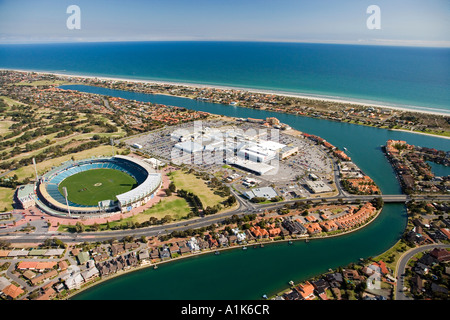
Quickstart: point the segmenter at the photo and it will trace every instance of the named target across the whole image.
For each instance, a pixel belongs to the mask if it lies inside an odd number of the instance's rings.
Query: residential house
[[[116,256],[120,255],[126,252],[126,251],[123,244],[114,244],[112,245],[111,246],[111,254],[113,257]]]
[[[110,274],[109,262],[108,264],[108,262],[97,265],[97,268],[101,277],[104,277]]]
[[[171,257],[175,256],[174,255],[174,254],[178,254],[180,253],[180,249],[178,245],[175,243],[173,243],[172,246],[169,247],[169,249]]]
[[[364,278],[360,276],[357,270],[351,269],[343,269],[342,272],[343,277],[350,280],[355,280],[359,281],[363,279]]]
[[[412,291],[413,291],[419,294],[424,292],[424,286],[423,279],[419,276],[421,275],[416,274],[412,277],[411,282],[412,280]]]
[[[313,222],[317,221],[317,218],[316,217],[312,215],[309,215],[304,218],[309,222]]]
[[[150,253],[150,258],[153,259],[159,259],[159,253],[158,249],[154,248]]]
[[[84,280],[80,273],[80,269],[78,266],[72,265],[67,269],[67,271],[66,275],[61,279],[63,280],[66,287],[70,290],[75,289],[79,289],[84,281]]]
[[[225,247],[229,245],[229,241],[227,237],[225,235],[221,234],[220,233],[218,240],[219,243],[221,247]]]
[[[208,234],[208,235],[205,236],[206,240],[207,240],[208,244],[211,249],[216,248],[219,246],[219,242],[215,239],[214,238],[213,236]]]
[[[35,276],[36,278],[36,273],[34,273],[34,272],[30,270],[26,270],[22,275],[24,275],[22,276],[28,280],[30,280],[34,278]]]
[[[87,252],[81,252],[76,256],[79,263],[81,265],[85,264],[90,258],[89,253]]]
[[[255,238],[259,239],[263,238],[267,238],[269,237],[269,233],[266,229],[262,228],[259,226],[253,226],[248,230],[250,230]]]
[[[135,252],[131,252],[131,253],[127,255],[127,259],[126,260],[128,265],[132,267],[136,267],[137,266],[139,262],[137,256]]]
[[[49,287],[44,290],[43,294],[40,295],[36,298],[33,300],[49,300],[56,294],[55,290],[51,287]]]
[[[330,287],[334,288],[338,288],[340,287],[343,280],[342,274],[338,272],[335,273],[327,274],[325,277],[327,281],[330,285]]]
[[[44,280],[49,279],[57,276],[58,274],[57,270],[52,270],[50,271],[45,273],[41,275],[37,276],[32,279],[31,280],[32,285],[34,286],[41,282],[46,281]]]
[[[293,221],[289,219],[285,219],[282,223],[282,226],[290,232],[290,234],[298,234],[300,235],[305,234],[307,233],[307,229],[299,222],[297,221]]]
[[[322,231],[322,229],[318,223],[310,223],[304,226],[306,227],[308,233],[311,235],[321,233]]]
[[[170,255],[169,246],[165,245],[163,245],[162,248],[159,249],[159,257],[162,259],[166,259],[170,258]]]
[[[80,249],[76,248],[75,248],[71,250],[71,254],[75,257],[81,252]]]
[[[97,263],[107,260],[109,257],[110,256],[106,253],[100,253],[102,254],[98,254],[93,257],[94,261]]]
[[[124,249],[125,251],[134,250],[139,248],[139,244],[135,242],[130,242],[132,243],[125,243],[124,245]]]
[[[327,232],[338,230],[339,227],[338,226],[335,222],[331,220],[326,220],[328,221],[324,221],[319,224],[321,228],[322,228]]]
[[[413,268],[413,272],[417,273],[417,274],[422,276],[428,274],[429,270],[428,265],[426,265],[420,262],[417,262]]]
[[[228,242],[231,244],[235,244],[239,241],[238,240],[236,235],[232,235],[228,236]]]
[[[308,281],[306,281],[305,284],[301,284],[295,287],[300,296],[300,300],[312,300],[316,297],[314,294],[314,286]]]
[[[187,240],[187,245],[190,249],[192,253],[193,252],[200,251],[200,247],[199,247],[197,239],[194,237],[192,237],[188,242]]]
[[[13,284],[10,284],[2,290],[3,294],[9,299],[15,299],[25,292],[24,291],[21,287],[20,287]]]
[[[286,300],[299,300],[300,296],[298,292],[295,290],[293,290],[288,293],[284,294],[283,297]]]
[[[66,260],[63,260],[58,262],[58,266],[59,270],[64,271],[68,268],[68,264]]]
[[[431,291],[434,293],[441,293],[445,295],[447,295],[449,291],[448,290],[447,288],[434,282],[431,285]]]
[[[49,269],[54,269],[52,268],[58,264],[54,261],[21,261],[17,264],[16,268],[20,270],[30,269],[31,270],[37,270],[40,272],[42,272]]]
[[[141,260],[141,262],[146,261],[148,261],[150,258],[149,251],[146,249],[144,249],[139,252],[139,260]]]
[[[179,242],[177,243],[180,249],[180,251],[179,249],[181,255],[186,254],[191,252],[191,251],[186,242],[184,240],[183,242]]]
[[[313,286],[318,296],[323,300],[328,300],[327,296],[326,291],[329,287],[329,285],[324,279],[320,279],[311,283]]]
[[[450,251],[447,250],[443,248],[434,248],[430,253],[431,256],[435,258],[438,262],[445,262],[450,260]]]
[[[99,270],[95,267],[93,267],[89,269],[82,272],[81,273],[82,276],[85,282],[88,282],[101,275],[100,274]]]
[[[209,248],[209,245],[207,241],[200,238],[197,238],[197,242],[200,249],[200,250],[204,250]]]
[[[270,238],[271,237],[276,237],[280,235],[281,231],[281,229],[279,228],[272,228],[268,230]]]

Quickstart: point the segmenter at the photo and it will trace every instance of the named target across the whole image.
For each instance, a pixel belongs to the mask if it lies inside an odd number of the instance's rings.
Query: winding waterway
[[[395,243],[400,237],[406,225],[407,219],[404,204],[385,204],[381,214],[365,228],[350,234],[330,239],[313,240],[308,243],[296,242],[292,245],[281,243],[268,245],[263,248],[250,248],[246,250],[228,250],[219,255],[206,254],[163,264],[156,270],[149,268],[115,278],[80,293],[72,298],[85,300],[108,299],[258,299],[264,294],[270,295],[286,288],[290,280],[298,282],[336,267],[382,253]],[[410,144],[430,147],[442,150],[449,150],[450,141],[442,138],[312,118],[198,101],[190,99],[163,95],[154,95],[79,85],[66,85],[59,88],[69,89],[135,100],[176,106],[233,117],[248,118],[264,118],[273,116],[295,129],[320,136],[342,149],[346,147],[351,158],[365,173],[372,177],[384,194],[400,194],[401,190],[392,168],[379,147],[391,139],[405,140]]]

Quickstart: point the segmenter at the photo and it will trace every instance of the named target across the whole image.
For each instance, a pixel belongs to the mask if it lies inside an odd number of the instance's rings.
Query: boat
[[[289,285],[292,286],[294,285],[294,283],[291,279],[291,281],[289,281]]]
[[[156,265],[154,265],[153,269],[157,269],[159,267]]]
[[[265,293],[262,297],[265,299],[268,299],[267,295]]]
[[[247,250],[247,247],[245,246],[241,249],[246,250]]]
[[[309,241],[309,239],[305,239],[305,243],[308,243]]]
[[[260,247],[263,248],[265,246],[262,244],[260,244]]]
[[[215,255],[219,255],[221,253],[219,251],[215,251]]]
[[[290,239],[288,243],[290,245],[292,245],[293,243]]]

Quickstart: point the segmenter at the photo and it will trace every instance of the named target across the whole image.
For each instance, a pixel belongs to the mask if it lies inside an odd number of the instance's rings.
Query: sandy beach
[[[177,82],[154,80],[149,79],[149,80],[115,77],[87,75],[67,74],[58,72],[54,72],[33,70],[11,69],[0,69],[2,71],[31,72],[42,74],[52,75],[74,79],[81,79],[85,78],[90,79],[95,79],[103,81],[118,81],[134,83],[142,83],[164,85],[182,86],[190,88],[207,88],[223,90],[231,90],[244,91],[259,94],[265,94],[289,97],[319,101],[323,101],[377,108],[386,109],[391,109],[400,111],[421,113],[426,114],[432,114],[442,116],[450,116],[450,111],[441,110],[416,106],[412,106],[410,107],[382,104],[375,102],[370,102],[346,99],[338,97],[319,96],[286,92],[282,91],[257,89],[251,88],[227,86],[220,85]]]

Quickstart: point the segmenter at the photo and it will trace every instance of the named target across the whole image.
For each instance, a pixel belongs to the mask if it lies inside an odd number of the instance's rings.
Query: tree
[[[151,225],[153,225],[157,224],[158,219],[157,218],[152,216],[152,217],[149,218],[149,221]]]
[[[85,228],[85,227],[82,223],[78,222],[77,222],[75,226],[75,232],[80,233],[84,232]]]
[[[380,197],[376,197],[378,198],[374,198],[371,202],[377,210],[381,209],[383,206],[384,202],[382,198]]]

